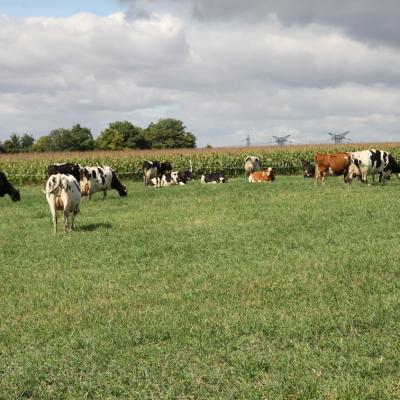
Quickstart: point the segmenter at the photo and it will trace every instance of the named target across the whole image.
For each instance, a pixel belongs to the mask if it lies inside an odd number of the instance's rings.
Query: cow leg
[[[55,212],[52,216],[52,219],[54,231],[55,234],[57,231],[57,216]]]
[[[71,214],[71,218],[70,229],[73,230],[74,226],[74,222],[76,214],[76,211],[72,211]]]
[[[68,222],[69,212],[66,210],[65,209],[63,214],[64,216],[64,229],[66,233],[68,230],[69,224]]]

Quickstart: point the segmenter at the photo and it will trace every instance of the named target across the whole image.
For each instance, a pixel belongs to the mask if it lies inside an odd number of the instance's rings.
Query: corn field
[[[43,182],[47,177],[47,166],[53,163],[67,162],[78,163],[84,166],[89,165],[107,165],[117,172],[121,179],[128,180],[142,180],[141,172],[143,160],[158,160],[171,162],[174,170],[189,169],[191,161],[196,177],[206,173],[222,171],[229,177],[244,176],[244,159],[249,155],[255,155],[259,157],[264,167],[273,167],[278,174],[287,175],[302,174],[301,159],[313,161],[316,153],[324,153],[347,152],[376,148],[391,152],[396,159],[400,161],[400,143],[381,143],[379,144],[311,145],[276,147],[272,146],[266,147],[236,148],[155,150],[137,151],[133,150],[117,151],[77,152],[53,153],[34,153],[4,154],[0,155],[0,171],[4,172],[10,181],[16,184],[33,184]]]

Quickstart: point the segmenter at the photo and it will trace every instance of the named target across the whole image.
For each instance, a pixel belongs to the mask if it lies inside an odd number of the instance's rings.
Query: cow
[[[171,172],[171,175],[176,184],[180,185],[184,185],[187,184],[187,181],[192,180],[193,176],[192,172],[188,170],[184,170],[186,171],[175,171]]]
[[[80,183],[82,194],[89,197],[89,201],[94,193],[101,191],[103,192],[103,198],[106,198],[107,191],[113,189],[117,190],[120,196],[127,196],[127,188],[119,180],[117,176],[113,170],[108,166],[86,166],[81,169],[80,174]]]
[[[7,193],[10,197],[13,202],[19,201],[21,200],[20,193],[19,191],[15,189],[9,181],[4,173],[0,171],[0,197],[4,197]]]
[[[166,162],[154,161],[144,160],[142,168],[143,170],[144,184],[146,188],[154,177],[156,180],[156,186],[159,187],[161,186],[161,179],[164,174],[172,171],[172,166],[167,160]]]
[[[319,179],[323,184],[327,174],[332,175],[344,175],[344,182],[347,184],[349,181],[349,169],[351,162],[349,153],[333,153],[331,154],[316,154],[315,159],[315,169],[314,184],[316,185]],[[354,169],[353,174],[355,174],[358,172]]]
[[[252,183],[255,182],[271,182],[275,180],[275,175],[272,168],[270,167],[265,171],[256,171],[250,174],[248,181]]]
[[[299,160],[301,161],[304,173],[303,171],[303,174],[304,178],[313,178],[315,175],[315,166],[310,161],[303,159]]]
[[[259,158],[255,156],[250,156],[246,157],[244,166],[245,170],[245,174],[246,180],[252,172],[259,171],[261,170],[262,166],[261,162]]]
[[[391,154],[385,151],[373,149],[372,149],[350,153],[351,163],[350,172],[356,171],[353,175],[357,175],[357,171],[360,178],[363,183],[368,183],[367,178],[368,175],[372,175],[375,181],[375,174],[379,174],[379,181],[382,181],[382,185],[389,178],[391,173],[400,174],[400,166]]]
[[[75,215],[78,214],[82,196],[80,188],[77,180],[72,175],[66,174],[56,174],[50,176],[47,181],[45,190],[46,198],[50,208],[54,230],[55,234],[57,231],[57,217],[56,210],[63,210],[64,224],[65,231],[72,230],[74,226]]]
[[[179,184],[178,183],[176,179],[172,175],[172,173],[167,173],[161,176],[161,186],[164,187],[175,185]],[[155,178],[153,178],[153,180],[156,179],[156,183],[157,183],[157,179]]]
[[[206,184],[211,184],[226,183],[228,180],[228,178],[226,178],[223,172],[217,172],[219,173],[203,174],[201,177],[201,183]]]
[[[57,163],[55,164],[49,165],[47,169],[48,177],[55,174],[59,173],[64,174],[69,174],[73,176],[79,183],[80,179],[80,172],[83,167],[79,164],[67,163]]]

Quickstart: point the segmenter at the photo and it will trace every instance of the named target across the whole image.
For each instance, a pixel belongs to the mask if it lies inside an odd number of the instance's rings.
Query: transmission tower
[[[250,135],[247,135],[246,140],[246,146],[249,147],[250,147],[251,143],[250,139]]]
[[[288,139],[291,135],[290,134],[282,137],[272,136],[275,140],[275,142],[278,144],[276,145],[282,146],[286,143]]]
[[[335,144],[342,144],[344,139],[349,140],[351,139],[345,138],[345,137],[348,133],[349,135],[349,131],[347,131],[340,134],[335,134],[328,132],[328,133],[331,137]]]

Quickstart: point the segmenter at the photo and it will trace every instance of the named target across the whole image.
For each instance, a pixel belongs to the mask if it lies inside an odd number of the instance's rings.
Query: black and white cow
[[[108,166],[86,166],[81,169],[80,174],[80,183],[82,194],[89,197],[89,201],[92,195],[97,192],[102,191],[105,199],[107,191],[113,189],[117,190],[120,196],[127,196],[127,188],[119,180],[117,176],[113,170]]]
[[[78,181],[70,174],[56,174],[51,176],[47,179],[45,194],[46,192],[46,198],[50,208],[54,230],[55,234],[57,231],[57,217],[56,210],[63,210],[64,223],[64,227],[67,232],[68,229],[73,230],[75,217],[79,210],[82,196]]]
[[[193,176],[192,172],[188,170],[184,170],[186,171],[175,171],[171,172],[171,175],[177,185],[183,185],[187,184],[188,181],[192,180]]]
[[[156,180],[156,187],[161,187],[161,180],[162,176],[169,172],[169,174],[172,170],[172,166],[167,160],[166,162],[154,161],[145,160],[143,163],[144,184],[146,188],[149,185],[151,180],[155,178]]]
[[[313,178],[315,175],[315,165],[310,162],[310,161],[303,159],[299,160],[301,161],[304,173],[303,174],[304,178]]]
[[[367,183],[367,176],[372,175],[374,180],[376,174],[379,174],[379,180],[385,183],[385,181],[390,175],[392,173],[400,174],[400,166],[391,154],[385,151],[372,149],[350,153],[350,158],[351,164],[349,170],[349,175],[350,179],[354,176],[359,176],[363,183]]]
[[[48,176],[49,176],[60,173],[63,174],[68,174],[74,176],[74,177],[79,183],[80,179],[80,172],[83,167],[79,164],[67,163],[58,163],[50,165],[49,165],[47,169]]]
[[[2,197],[8,194],[13,202],[20,201],[20,192],[14,188],[11,184],[7,179],[6,175],[2,172],[0,170],[0,197]]]
[[[206,174],[202,175],[201,179],[201,183],[207,184],[211,184],[226,183],[228,180],[228,178],[226,178],[223,172],[218,172],[220,173],[216,173]]]
[[[247,180],[249,176],[249,175],[254,172],[259,171],[262,169],[262,164],[259,158],[255,156],[250,156],[246,157],[244,166],[245,170],[245,176]]]

